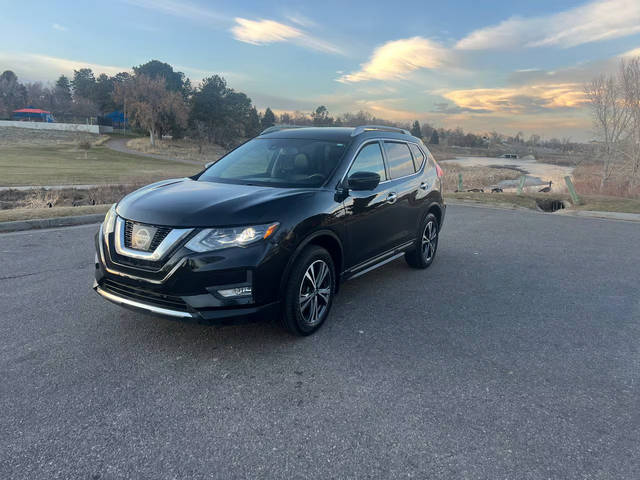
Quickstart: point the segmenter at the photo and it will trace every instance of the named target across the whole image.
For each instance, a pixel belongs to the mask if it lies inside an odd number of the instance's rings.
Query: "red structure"
[[[53,116],[50,112],[40,109],[37,109],[30,106],[22,109],[15,110],[12,112],[13,120],[22,121],[31,121],[52,123],[56,121]]]

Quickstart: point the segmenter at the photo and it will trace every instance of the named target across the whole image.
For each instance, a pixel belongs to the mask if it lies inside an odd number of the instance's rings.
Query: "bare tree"
[[[182,95],[177,92],[167,90],[164,78],[152,79],[145,75],[137,75],[127,81],[117,84],[114,93],[114,100],[121,105],[126,101],[128,111],[137,124],[149,132],[151,146],[155,146],[155,142],[159,132],[166,131],[171,125],[186,126],[188,113]]]
[[[625,106],[630,117],[629,122],[629,132],[624,153],[629,164],[629,183],[628,188],[629,194],[632,194],[640,180],[640,138],[640,58],[636,57],[626,62],[623,58],[620,65],[620,78],[623,91]]]
[[[602,175],[600,188],[603,188],[613,172],[614,168],[619,164],[621,149],[630,121],[630,114],[624,96],[624,90],[615,75],[602,75],[588,84],[585,88],[585,92],[589,101],[595,129],[602,145]]]

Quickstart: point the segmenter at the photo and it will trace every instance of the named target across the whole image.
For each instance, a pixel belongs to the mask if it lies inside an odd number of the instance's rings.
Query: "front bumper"
[[[105,242],[101,228],[96,237],[95,279],[93,287],[96,292],[107,300],[126,308],[150,314],[186,321],[213,324],[243,323],[264,320],[274,317],[279,311],[279,281],[286,264],[287,255],[281,255],[278,245],[265,242],[246,248],[234,248],[208,253],[194,253],[178,245],[161,264],[143,264],[123,258],[110,248],[111,240]],[[223,296],[219,290],[251,288],[251,293],[234,297]]]
[[[98,294],[107,300],[122,307],[132,310],[148,314],[170,318],[183,321],[194,321],[200,323],[217,324],[221,325],[226,324],[236,324],[262,321],[273,318],[279,313],[279,302],[275,302],[270,304],[254,307],[239,307],[221,310],[195,310],[187,311],[163,307],[141,301],[103,289],[96,281],[93,288]]]

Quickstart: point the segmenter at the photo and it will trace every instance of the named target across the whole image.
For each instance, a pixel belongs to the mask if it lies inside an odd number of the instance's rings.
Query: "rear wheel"
[[[331,255],[322,247],[313,245],[304,249],[292,267],[285,291],[283,324],[291,333],[304,336],[314,333],[326,319],[331,308],[336,285],[334,266]]]
[[[420,236],[416,239],[416,243],[412,250],[408,251],[405,255],[406,262],[412,267],[422,269],[429,267],[435,258],[438,244],[438,237],[439,231],[437,218],[432,213],[428,213],[424,220],[420,232]]]

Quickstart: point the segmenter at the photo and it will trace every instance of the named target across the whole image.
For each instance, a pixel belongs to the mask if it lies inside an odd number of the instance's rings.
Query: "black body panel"
[[[331,139],[347,145],[345,155],[335,170],[320,188],[282,188],[201,181],[197,177],[168,180],[150,185],[128,195],[117,204],[116,212],[123,220],[173,229],[194,229],[189,235],[172,247],[162,259],[155,261],[133,258],[115,251],[115,233],[103,235],[102,227],[96,238],[96,289],[108,299],[131,308],[139,308],[138,303],[167,309],[187,313],[191,318],[217,322],[229,318],[263,315],[265,311],[277,311],[289,270],[296,256],[307,243],[316,243],[326,248],[334,258],[338,279],[345,279],[406,250],[413,245],[423,218],[432,210],[443,223],[445,208],[435,165],[422,141],[408,135],[392,132],[370,131],[351,137],[351,128],[303,128],[269,133],[266,137]],[[364,143],[386,139],[414,143],[420,146],[427,158],[417,173],[400,178],[383,181],[372,191],[352,191],[346,187],[345,178],[355,155]],[[279,222],[277,230],[267,239],[245,247],[231,247],[202,253],[194,252],[184,246],[203,228],[232,227],[268,224]],[[251,287],[251,295],[240,298],[224,298],[217,290]],[[108,297],[104,292],[125,298],[127,302]]]

